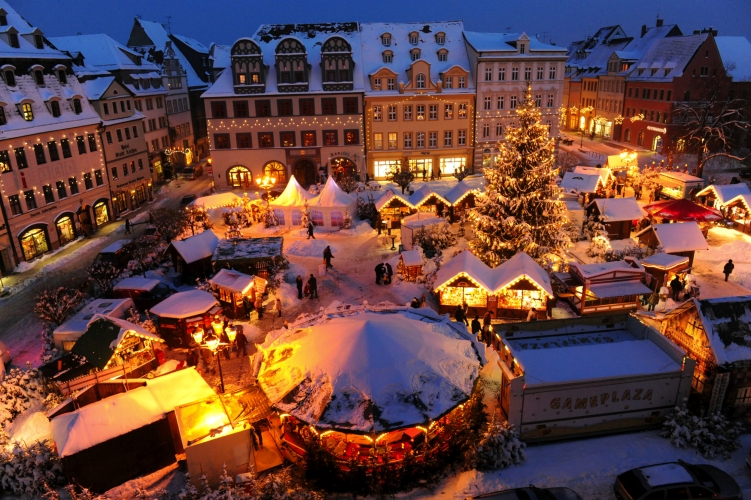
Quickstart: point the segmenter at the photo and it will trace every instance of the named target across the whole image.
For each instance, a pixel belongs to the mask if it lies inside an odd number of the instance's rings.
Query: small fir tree
[[[478,196],[470,217],[474,227],[475,239],[470,243],[472,251],[489,266],[495,267],[522,250],[541,263],[546,262],[552,257],[564,261],[564,249],[570,246],[570,240],[563,227],[567,221],[564,203],[557,199],[558,191],[553,182],[556,176],[554,149],[554,141],[548,137],[547,127],[540,122],[541,113],[534,100],[528,84],[524,100],[515,110],[519,126],[507,128],[506,142],[499,144],[500,152],[497,164],[484,168],[486,191]]]
[[[610,241],[608,237],[608,233],[604,225],[600,216],[592,215],[587,218],[585,225],[585,233],[590,242],[587,252],[587,256],[596,258],[603,261],[607,252],[611,250]]]
[[[305,200],[302,212],[301,221],[301,226],[306,228],[309,225],[311,218],[310,210],[308,204],[307,200]]]
[[[719,413],[701,417],[693,415],[688,411],[685,398],[683,405],[674,409],[664,422],[662,436],[669,439],[674,445],[680,448],[695,448],[706,458],[722,457],[726,459],[730,457],[731,453],[741,446],[739,437],[744,427],[739,423],[728,420],[725,416]]]
[[[345,210],[344,216],[343,216],[341,228],[344,229],[352,229],[354,225],[353,219],[350,215],[348,210]]]

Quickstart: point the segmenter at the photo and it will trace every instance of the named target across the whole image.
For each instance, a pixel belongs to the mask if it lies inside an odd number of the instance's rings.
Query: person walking
[[[263,304],[261,296],[260,297],[260,293],[255,302],[255,308],[257,313],[258,319],[259,320],[261,320],[263,316]]]
[[[376,279],[375,283],[380,286],[383,273],[383,268],[382,264],[379,263],[375,268]]]
[[[723,268],[723,272],[725,276],[725,281],[727,282],[730,275],[734,269],[734,265],[732,259],[730,259],[724,266]]]
[[[655,306],[659,303],[660,298],[659,293],[655,291],[650,296],[648,302],[649,304],[647,310],[649,311],[653,311],[655,310]]]
[[[237,356],[238,358],[242,356],[243,357],[247,357],[247,339],[242,331],[238,331],[235,341]]]
[[[475,335],[476,335],[481,331],[482,327],[479,319],[479,315],[477,313],[471,323],[471,332]]]
[[[331,268],[333,268],[333,265],[331,263],[331,259],[334,258],[334,257],[330,248],[330,246],[327,246],[324,251],[323,253],[323,257],[326,264],[326,269]]]
[[[314,238],[312,239],[316,239],[314,235],[314,228],[315,226],[312,220],[308,222],[307,232],[308,236],[307,239]]]
[[[152,211],[150,211],[148,212],[149,216],[149,223],[153,225],[155,222],[155,217]]]
[[[464,310],[461,306],[457,306],[457,308],[455,312],[455,321],[458,323],[463,323],[468,326],[468,322],[466,318]]]
[[[310,299],[316,298],[320,298],[318,297],[317,286],[317,280],[313,274],[311,272],[308,282],[308,284],[310,288]]]
[[[386,264],[385,262],[385,269],[386,279],[385,284],[391,284],[393,272],[392,266],[387,262]]]
[[[670,287],[672,291],[672,299],[677,302],[679,299],[679,295],[683,288],[683,283],[679,278],[677,274],[670,283]]]
[[[131,234],[131,223],[128,217],[125,220],[125,234]]]
[[[487,310],[483,318],[483,327],[490,327],[492,320],[492,316],[491,318],[492,312]]]
[[[296,279],[296,283],[298,294],[298,299],[303,299],[303,278],[299,274]]]
[[[282,315],[282,303],[280,298],[278,297],[277,296],[275,303],[275,308],[278,313],[278,317],[281,317]]]

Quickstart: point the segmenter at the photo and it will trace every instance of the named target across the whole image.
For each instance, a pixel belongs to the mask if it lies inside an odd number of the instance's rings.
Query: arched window
[[[436,43],[439,45],[444,45],[445,43],[445,33],[443,32],[437,32],[435,36]]]
[[[284,165],[279,162],[274,161],[267,163],[264,167],[264,174],[276,179],[276,184],[287,183],[287,178],[286,169]]]
[[[52,101],[50,102],[50,106],[51,112],[53,117],[60,117],[61,113],[59,103],[58,101]]]
[[[310,217],[315,226],[323,226],[324,224],[324,220],[322,211],[318,210],[311,210],[311,217]]]
[[[419,73],[416,77],[416,88],[420,89],[424,89],[425,87],[425,75],[421,73]]]
[[[440,61],[447,61],[448,54],[448,50],[444,49],[440,49],[437,53],[438,59]]]
[[[47,224],[37,224],[27,229],[19,235],[19,239],[23,253],[24,260],[29,261],[39,257],[50,250],[49,237],[47,231]]]
[[[237,165],[232,167],[228,170],[226,178],[229,186],[233,187],[237,187],[248,188],[251,184],[252,176],[249,170],[245,166]]]
[[[387,47],[391,45],[391,34],[387,33],[385,33],[381,35],[382,46],[387,46]]]
[[[639,146],[643,146],[644,142],[644,132],[643,130],[639,132],[637,139],[637,145]]]
[[[274,209],[273,211],[274,215],[277,220],[278,225],[282,225],[281,226],[285,225],[285,215],[283,210],[281,209]]]
[[[80,114],[82,113],[82,109],[81,100],[77,98],[73,100],[73,107],[75,114]]]
[[[412,62],[413,61],[417,61],[420,57],[421,53],[420,49],[412,49],[410,52]]]
[[[334,227],[341,227],[343,222],[343,214],[341,211],[337,210],[333,210],[330,215],[331,217],[331,226]]]
[[[414,31],[409,34],[409,43],[413,45],[417,45],[419,41],[419,33],[416,31]]]

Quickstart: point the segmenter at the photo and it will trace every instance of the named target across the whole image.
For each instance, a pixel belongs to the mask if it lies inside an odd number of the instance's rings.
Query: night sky
[[[741,35],[751,39],[751,0],[570,0],[531,0],[527,1],[467,0],[314,0],[129,0],[122,2],[105,0],[8,0],[32,25],[40,27],[47,36],[62,36],[103,32],[126,44],[135,15],[140,15],[143,19],[165,23],[171,17],[172,32],[195,38],[208,47],[211,42],[231,44],[240,37],[252,35],[260,23],[299,23],[340,21],[385,22],[463,20],[468,31],[524,31],[530,36],[539,35],[540,39],[563,46],[594,33],[598,27],[619,23],[629,36],[639,36],[641,24],[653,26],[658,13],[667,24],[677,23],[685,34],[690,34],[693,30],[711,26],[719,30],[719,35]]]

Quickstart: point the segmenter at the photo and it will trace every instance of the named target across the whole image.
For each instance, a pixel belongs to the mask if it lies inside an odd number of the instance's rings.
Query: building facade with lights
[[[518,34],[464,32],[473,76],[477,85],[476,135],[474,154],[475,165],[488,166],[497,150],[497,143],[504,140],[506,128],[514,125],[516,104],[522,102],[527,82],[531,84],[533,96],[542,112],[542,123],[547,125],[550,135],[556,137],[559,133],[559,115],[563,97],[564,69],[567,57],[565,48],[543,43],[535,38],[531,39],[524,33]]]
[[[474,155],[475,85],[464,39],[462,22],[439,22],[435,23],[364,23],[360,25],[364,72],[366,80],[365,107],[367,166],[369,175],[378,179],[386,178],[392,171],[409,167],[419,177],[451,175],[459,168],[472,168]]]
[[[277,185],[286,183],[292,174],[303,185],[315,183],[323,172],[332,175],[364,175],[363,80],[360,53],[360,35],[357,22],[329,24],[262,25],[252,37],[239,39],[231,49],[231,68],[220,75],[215,83],[203,96],[207,117],[215,186],[248,189],[255,184],[255,179],[267,175],[275,178]]]
[[[160,158],[152,161],[155,171],[160,167],[162,160],[169,161],[173,166],[188,166],[197,158],[195,142],[192,130],[192,117],[190,103],[190,97],[187,76],[187,72],[182,66],[170,42],[166,45],[162,67],[162,83],[167,92],[165,104],[169,129],[169,137],[170,147],[165,153],[166,158]]]
[[[49,43],[38,28],[33,27],[4,3],[0,11],[0,63],[2,79],[0,83],[0,209],[0,271],[11,272],[20,262],[33,260],[92,231],[111,220],[108,183],[97,129],[100,119],[88,101],[84,88],[74,77],[72,59]]]

